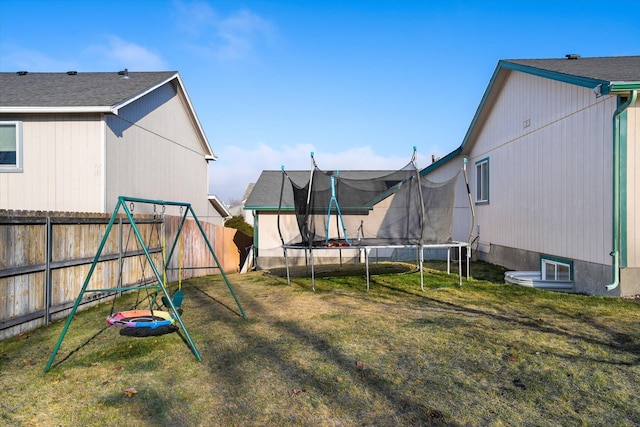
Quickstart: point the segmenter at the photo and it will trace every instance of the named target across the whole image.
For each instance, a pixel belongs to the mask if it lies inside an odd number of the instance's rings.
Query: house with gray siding
[[[640,88],[640,56],[586,58],[575,54],[564,58],[504,60],[499,61],[461,145],[455,150],[423,170],[422,174],[434,181],[450,175],[462,159],[467,159],[470,169],[470,185],[474,203],[469,209],[475,209],[474,252],[480,259],[520,272],[536,273],[542,285],[546,282],[565,282],[573,292],[617,296],[640,294],[640,108],[637,93]]]
[[[0,209],[110,213],[121,195],[139,198],[186,202],[190,203],[201,220],[221,225],[229,211],[208,194],[208,163],[216,159],[178,72],[124,72],[0,73]],[[152,207],[139,207],[148,210]]]

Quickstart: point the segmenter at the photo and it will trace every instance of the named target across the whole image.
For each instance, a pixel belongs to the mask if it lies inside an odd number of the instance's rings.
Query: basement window
[[[476,204],[489,204],[489,158],[486,158],[476,162]]]
[[[0,121],[0,173],[7,172],[22,172],[22,124],[18,121]]]
[[[569,282],[573,280],[573,262],[569,260],[554,257],[542,256],[541,259],[541,277],[543,281],[556,281]]]

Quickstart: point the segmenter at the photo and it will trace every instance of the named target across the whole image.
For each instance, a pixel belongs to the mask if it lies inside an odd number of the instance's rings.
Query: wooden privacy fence
[[[107,214],[60,213],[0,211],[0,340],[47,324],[68,314],[82,287],[111,217]],[[98,289],[141,285],[157,281],[155,275],[125,215],[118,217],[110,232],[87,289]],[[218,268],[202,268],[216,265],[194,220],[188,218],[182,230],[181,252],[178,245],[167,268],[167,282],[177,281],[179,262],[182,254],[182,279],[219,273]],[[238,246],[237,230],[200,222],[225,273],[239,272],[241,255],[245,249]],[[163,263],[162,216],[136,215],[134,219],[155,265],[161,270]],[[174,241],[181,217],[164,216],[164,227],[166,247]],[[95,292],[83,300],[82,307],[91,306],[108,297],[107,293]]]

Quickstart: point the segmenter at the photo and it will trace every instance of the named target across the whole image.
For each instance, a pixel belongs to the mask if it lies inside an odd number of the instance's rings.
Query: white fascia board
[[[223,218],[227,218],[232,217],[232,215],[224,202],[223,202],[215,195],[209,195],[208,198],[210,203]]]
[[[217,157],[212,150],[206,135],[198,117],[192,104],[189,96],[184,85],[179,73],[175,75],[179,83],[180,89],[182,90],[183,94],[196,125],[202,137],[206,147],[207,153],[205,153],[205,159],[210,160],[217,160]]]
[[[81,106],[59,107],[14,107],[9,106],[5,107],[0,107],[0,113],[103,113],[114,114],[114,111],[111,106]]]

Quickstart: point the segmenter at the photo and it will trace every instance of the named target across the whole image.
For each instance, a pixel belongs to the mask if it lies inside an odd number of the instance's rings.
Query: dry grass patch
[[[330,267],[316,275],[316,292],[311,291],[311,280],[296,272],[290,287],[280,271],[229,276],[249,318],[243,319],[219,276],[192,279],[185,284],[184,321],[204,360],[198,363],[178,334],[145,338],[121,337],[113,326],[102,331],[111,305],[107,304],[81,313],[73,321],[51,372],[41,374],[63,325],[58,323],[0,343],[0,424],[53,426],[156,425],[188,426],[307,425],[496,425],[640,425],[640,408],[637,387],[640,377],[640,306],[634,301],[553,293],[500,284],[501,268],[476,262],[471,269],[476,278],[459,288],[457,277],[443,272],[444,263],[433,263],[425,274],[425,292],[420,291],[418,275],[411,266],[381,264],[371,279],[371,291],[366,293],[362,266]]]

